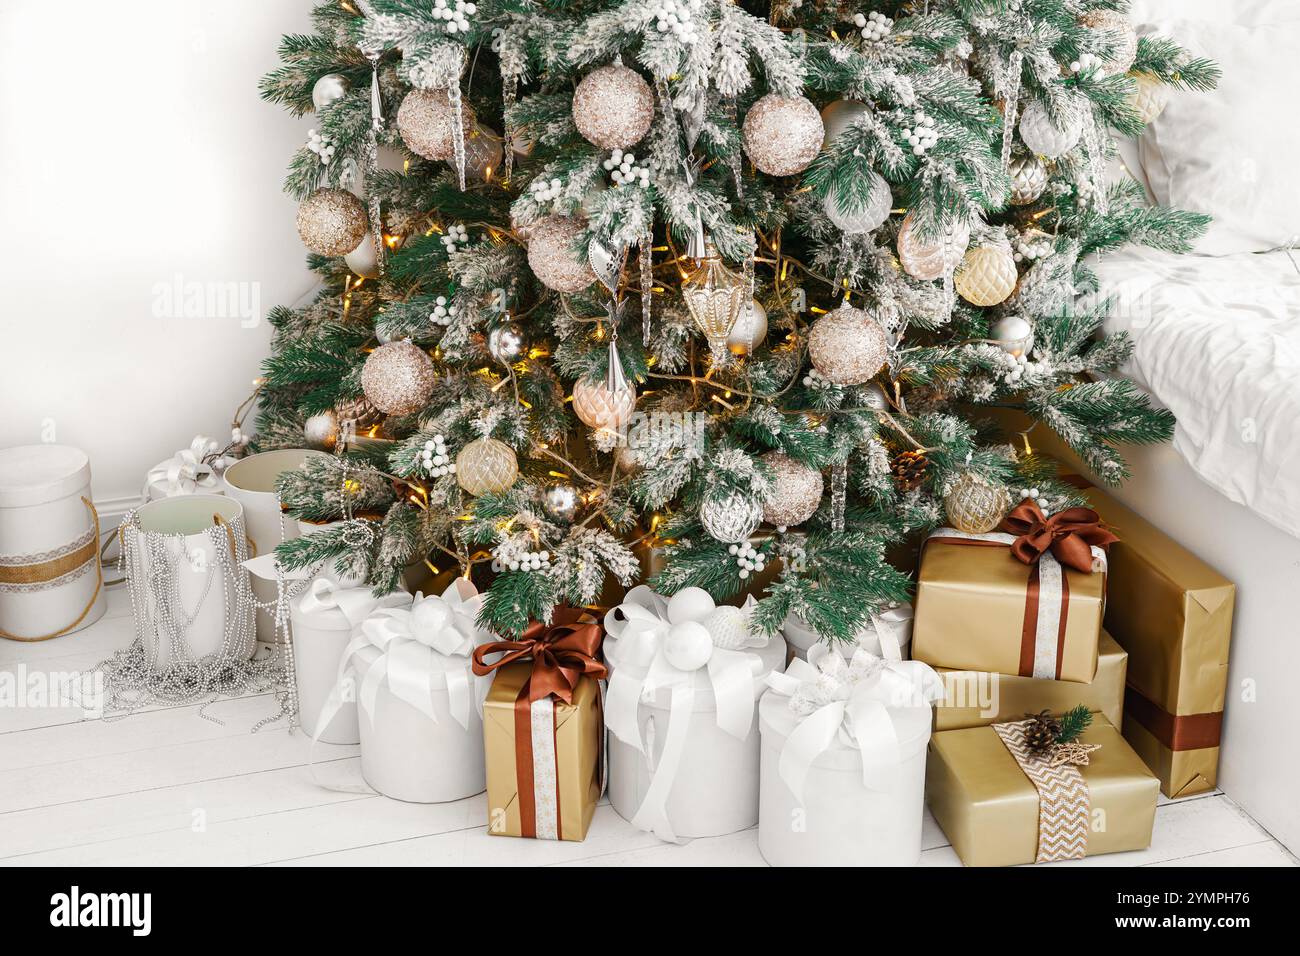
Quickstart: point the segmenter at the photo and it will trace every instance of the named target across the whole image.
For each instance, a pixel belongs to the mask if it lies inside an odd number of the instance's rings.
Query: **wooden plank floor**
[[[605,803],[599,808],[587,840],[581,843],[530,841],[487,836],[483,795],[443,806],[407,804],[376,796],[327,789],[314,781],[307,738],[273,725],[250,735],[251,725],[275,710],[272,697],[261,695],[221,701],[205,708],[219,723],[198,717],[199,707],[153,709],[119,720],[85,720],[76,709],[0,707],[0,865],[503,865],[668,866],[679,865],[762,865],[754,830],[673,847],[630,827]],[[1145,866],[1293,866],[1298,862],[1222,792],[1159,805],[1151,848],[1056,865]],[[33,646],[0,641],[0,672],[85,670],[131,640],[131,619],[124,592],[110,591],[107,617],[83,632]],[[316,746],[316,775],[337,782],[359,777],[357,747]],[[960,865],[941,830],[926,813],[922,866]]]

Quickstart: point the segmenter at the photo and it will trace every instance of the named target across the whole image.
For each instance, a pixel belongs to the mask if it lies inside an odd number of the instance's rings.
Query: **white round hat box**
[[[0,449],[0,637],[21,641],[41,641],[85,628],[101,618],[105,609],[98,518],[93,505],[89,459],[83,451],[69,446],[47,444]]]
[[[144,641],[151,665],[160,669],[173,661],[171,626],[181,620],[189,623],[181,634],[184,656],[196,660],[222,650],[235,659],[249,659],[257,648],[251,623],[251,595],[248,588],[248,575],[238,558],[246,555],[241,504],[224,495],[189,495],[159,499],[143,505],[134,513],[133,526],[124,533],[134,552],[132,576],[138,571],[144,605],[136,609],[137,629]],[[160,608],[150,582],[170,578],[166,592],[180,604],[178,608]],[[155,560],[163,562],[155,569]]]
[[[778,773],[781,752],[796,723],[788,697],[768,691],[759,702],[759,721],[762,738],[758,848],[766,861],[775,866],[914,866],[920,861],[926,756],[932,721],[930,705],[890,709],[899,741],[901,766],[895,789],[886,792],[864,787],[861,752],[837,740],[813,762],[806,779],[803,805]]]
[[[296,539],[300,534],[297,520],[282,512],[275,488],[275,481],[282,472],[297,468],[309,457],[326,453],[305,449],[284,449],[260,453],[235,462],[226,469],[223,476],[224,492],[242,505],[250,549],[254,556],[269,553],[284,540]],[[276,581],[255,577],[252,582],[253,591],[260,604],[271,606],[259,608],[256,613],[256,631],[258,641],[273,642],[280,640],[275,631],[275,602],[277,598]]]
[[[694,697],[686,747],[664,810],[677,838],[692,839],[724,835],[753,827],[758,822],[760,745],[756,701],[754,718],[747,739],[741,740],[718,727],[716,701],[706,667],[692,674]],[[607,735],[609,768],[608,785],[610,804],[622,818],[631,821],[642,805],[665,747],[671,710],[671,688],[658,688],[653,702],[642,698],[638,708],[639,729],[648,753],[641,752],[612,733]],[[784,671],[786,650],[780,636],[773,636],[765,646],[744,649],[761,660],[763,669],[754,677],[756,691],[766,690],[765,676],[773,671]],[[605,656],[612,669],[617,666],[619,640],[606,637]]]
[[[898,621],[887,620],[886,625],[892,629],[883,639],[874,624],[869,624],[858,631],[853,642],[837,642],[835,646],[846,660],[850,660],[858,647],[863,647],[875,656],[888,659],[905,660],[910,659],[911,621],[911,608],[909,606],[888,613]],[[806,660],[809,649],[822,640],[798,615],[791,613],[782,625],[782,632],[794,658]]]

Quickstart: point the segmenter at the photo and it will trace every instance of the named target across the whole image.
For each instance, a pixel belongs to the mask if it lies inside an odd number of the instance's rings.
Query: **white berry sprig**
[[[469,32],[469,18],[477,13],[477,4],[463,0],[456,0],[450,3],[446,0],[434,0],[432,15],[440,21],[443,30],[449,34],[464,33]]]
[[[318,155],[323,164],[329,164],[332,160],[336,151],[336,146],[329,137],[322,134],[317,130],[313,128],[308,130],[308,140],[306,146],[308,150]]]
[[[1069,66],[1070,70],[1073,74],[1078,75],[1098,70],[1102,67],[1103,63],[1102,59],[1098,56],[1092,53],[1084,53],[1076,60],[1071,62]]]
[[[913,155],[924,156],[938,141],[938,133],[935,127],[935,119],[921,110],[917,110],[913,116],[913,126],[902,129],[902,134],[912,148]]]
[[[890,18],[876,11],[873,11],[866,15],[859,13],[855,14],[853,18],[854,25],[859,28],[861,36],[870,42],[880,42],[891,34],[894,21]]]
[[[545,202],[556,200],[561,196],[563,189],[563,183],[558,177],[547,180],[539,177],[531,182],[529,189],[536,201]]]
[[[820,391],[829,391],[840,387],[822,375],[814,369],[810,369],[806,375],[802,378],[802,384],[808,388]]]
[[[728,553],[736,558],[739,568],[738,576],[742,579],[746,579],[754,572],[761,573],[765,568],[767,556],[754,548],[751,544],[745,542],[740,544],[731,544],[728,549]]]
[[[521,549],[517,543],[507,541],[498,546],[493,552],[492,571],[499,573],[506,570],[535,572],[549,570],[551,566],[551,556],[549,550],[529,551]]]
[[[441,237],[441,241],[448,255],[452,255],[469,242],[466,226],[459,224],[452,224],[447,227],[447,231]]]
[[[449,326],[457,315],[457,308],[454,303],[450,302],[446,296],[438,296],[435,300],[434,308],[429,315],[429,319],[433,324],[444,327]]]
[[[1013,257],[1017,263],[1027,262],[1031,263],[1048,257],[1053,253],[1054,249],[1052,242],[1048,239],[1030,240],[1022,237],[1013,244]]]
[[[621,149],[615,148],[603,163],[604,169],[611,172],[611,178],[616,186],[633,185],[639,185],[643,188],[649,187],[651,171],[649,167],[636,165],[636,156],[631,153],[624,153]]]
[[[702,7],[702,0],[659,0],[652,9],[656,22],[656,30],[661,33],[672,33],[675,38],[684,44],[694,44],[700,36],[693,15],[699,13]]]
[[[437,478],[456,473],[456,464],[451,461],[446,448],[444,435],[437,434],[425,442],[421,455],[421,460],[424,471],[429,477]]]

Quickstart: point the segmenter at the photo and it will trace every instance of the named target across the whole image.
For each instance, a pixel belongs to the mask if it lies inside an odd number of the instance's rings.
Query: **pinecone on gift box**
[[[1057,742],[1062,730],[1061,722],[1051,714],[1049,710],[1043,710],[1038,715],[1030,714],[1025,715],[1026,722],[1024,738],[1026,746],[1029,751],[1036,754],[1043,754],[1050,750]]]
[[[895,457],[892,463],[892,470],[897,487],[903,491],[911,491],[919,487],[926,477],[928,465],[928,459],[924,453],[910,450],[901,453]]]

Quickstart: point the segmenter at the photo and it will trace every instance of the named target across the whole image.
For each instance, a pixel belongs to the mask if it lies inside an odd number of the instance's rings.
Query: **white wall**
[[[126,5],[95,0],[6,0],[0,8],[0,336],[0,447],[54,439],[86,449],[91,458],[96,499],[109,505],[139,493],[144,472],[201,433],[224,439],[235,407],[246,397],[270,342],[264,312],[277,303],[292,303],[313,285],[294,226],[295,204],[279,191],[289,157],[305,140],[310,117],[300,121],[258,97],[259,77],[275,66],[281,34],[309,31],[310,0],[142,0]],[[255,303],[258,313],[244,320],[236,296],[222,315],[167,317],[159,290],[179,277],[208,289],[238,282],[245,315]]]

